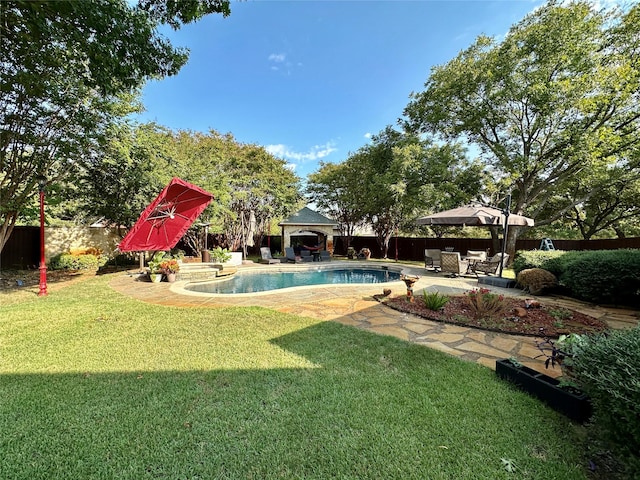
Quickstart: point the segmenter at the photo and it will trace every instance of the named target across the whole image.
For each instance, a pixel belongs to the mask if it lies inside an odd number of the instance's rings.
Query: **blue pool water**
[[[187,285],[186,290],[199,292],[224,294],[260,292],[298,286],[333,284],[365,283],[370,284],[396,281],[400,279],[400,273],[386,270],[362,269],[330,269],[314,271],[280,272],[257,273],[236,275],[228,280],[208,283]]]

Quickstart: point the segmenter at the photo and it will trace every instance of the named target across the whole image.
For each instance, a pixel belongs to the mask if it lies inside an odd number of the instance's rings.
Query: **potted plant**
[[[227,248],[217,247],[210,251],[210,258],[212,262],[218,264],[222,264],[231,260],[232,256]]]
[[[356,252],[355,248],[350,246],[347,250],[347,255],[348,259],[354,259],[356,256]]]
[[[163,271],[161,266],[164,260],[165,252],[158,252],[148,261],[149,273],[149,277],[152,282],[157,283],[162,281]]]
[[[176,278],[176,275],[180,269],[180,266],[178,260],[172,258],[168,258],[161,262],[160,267],[161,270],[166,276],[168,282],[175,282]]]

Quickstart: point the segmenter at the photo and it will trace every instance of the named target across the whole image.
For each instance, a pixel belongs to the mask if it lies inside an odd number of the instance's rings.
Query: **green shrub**
[[[563,256],[563,272],[559,277],[559,282],[569,288],[573,297],[595,303],[636,305],[640,304],[640,250],[600,250],[590,251],[572,252],[571,256],[567,255]]]
[[[232,256],[230,252],[225,248],[217,247],[210,251],[210,255],[212,262],[217,263],[223,263],[231,260]]]
[[[449,300],[449,297],[436,291],[434,292],[429,292],[425,290],[423,292],[423,300],[426,307],[430,310],[437,311],[441,310],[444,306]]]
[[[571,267],[572,263],[578,258],[582,257],[588,251],[561,251],[560,255],[550,257],[545,261],[543,263],[542,268],[554,274],[559,280],[562,283],[560,279]]]
[[[518,275],[522,270],[533,268],[540,268],[548,271],[556,276],[560,285],[567,288],[570,295],[576,298],[596,303],[636,305],[640,304],[640,250],[622,249],[618,250],[565,251],[519,251],[514,262],[514,269]]]
[[[107,263],[108,258],[106,255],[82,254],[62,253],[51,258],[49,264],[49,268],[53,270],[96,270]]]
[[[156,274],[163,273],[162,271],[161,264],[166,260],[172,257],[166,252],[162,251],[158,251],[150,258],[148,262],[149,272],[152,274]]]
[[[557,278],[551,273],[545,270],[539,268],[523,269],[517,276],[517,282],[520,287],[534,295],[542,295],[546,290],[554,288],[557,284]]]
[[[129,253],[123,253],[125,254],[120,254],[113,257],[108,260],[105,264],[105,266],[131,266],[139,264],[139,259],[138,255],[133,255]]]
[[[512,266],[516,275],[520,273],[522,270],[536,268],[542,268],[549,271],[549,269],[544,266],[550,259],[558,258],[566,252],[558,250],[550,251],[534,250],[532,251],[518,251],[514,259]]]
[[[579,354],[572,361],[573,375],[591,399],[594,411],[595,432],[611,445],[630,472],[640,472],[640,414],[640,325],[633,329],[612,331],[608,334],[591,337],[587,343],[581,346]]]

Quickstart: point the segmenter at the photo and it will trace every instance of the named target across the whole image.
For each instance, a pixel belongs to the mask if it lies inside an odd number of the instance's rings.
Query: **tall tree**
[[[566,217],[579,231],[582,238],[588,240],[604,231],[622,238],[626,236],[626,231],[632,232],[634,222],[636,229],[640,224],[640,173],[639,169],[633,173],[615,166],[600,174],[589,178],[587,183],[576,182],[574,191],[567,192],[567,195],[579,198],[587,197],[586,201],[575,205],[571,211],[567,212]],[[596,192],[585,196],[585,191]]]
[[[372,143],[362,148],[346,161],[357,165],[362,184],[358,200],[368,222],[376,233],[378,243],[384,258],[388,256],[389,240],[401,229],[408,231],[415,230],[415,219],[427,209],[454,202],[462,202],[478,196],[482,180],[479,165],[467,164],[464,150],[457,145],[433,145],[431,141],[397,131],[389,126],[372,138]]]
[[[612,164],[625,162],[629,151],[640,143],[640,71],[639,66],[640,6],[636,5],[627,11],[595,11],[588,2],[562,3],[551,1],[512,27],[503,41],[499,43],[487,37],[479,37],[474,44],[448,63],[433,69],[423,92],[413,94],[405,112],[405,127],[416,132],[429,132],[448,140],[462,139],[479,146],[483,159],[513,194],[513,211],[534,217],[539,225],[549,224],[592,196],[596,191],[584,192],[584,198],[564,198],[553,211],[545,208],[558,191],[566,191],[572,183]],[[507,248],[512,254],[520,228],[511,228]]]
[[[366,219],[361,200],[361,181],[362,175],[356,161],[347,161],[339,164],[321,163],[319,169],[308,176],[306,191],[308,198],[317,205],[320,210],[337,222],[340,233],[345,243],[344,248],[345,252],[349,246],[357,228],[363,226]]]
[[[79,187],[75,192],[81,206],[75,218],[91,216],[90,220],[100,217],[119,227],[129,227],[133,225],[142,211],[167,183],[172,176],[169,159],[173,148],[171,132],[154,124],[147,124],[132,126],[127,123],[120,123],[109,128],[105,146],[86,162],[77,180]]]
[[[37,190],[37,176],[44,175],[51,181],[63,179],[100,148],[111,122],[130,113],[134,105],[130,97],[148,78],[160,78],[177,73],[187,60],[187,52],[174,47],[156,31],[160,23],[169,23],[175,28],[181,24],[196,20],[206,13],[229,14],[229,2],[216,0],[171,2],[162,0],[143,0],[140,6],[133,6],[125,0],[45,1],[11,0],[2,2],[0,31],[0,251],[4,246],[18,217]]]
[[[244,248],[250,243],[260,244],[264,234],[268,233],[272,220],[284,217],[301,204],[300,180],[287,166],[285,161],[274,157],[262,147],[252,144],[237,144],[235,153],[225,161],[225,168],[231,173],[229,183],[232,192],[231,199],[222,220],[224,231],[233,249]]]
[[[108,148],[93,160],[82,177],[83,188],[79,193],[84,209],[124,226],[131,226],[144,208],[174,175],[197,185],[213,194],[215,200],[200,216],[200,221],[211,224],[211,233],[223,233],[234,250],[254,241],[258,244],[268,231],[271,220],[283,217],[298,205],[300,198],[298,177],[287,167],[285,162],[272,156],[261,146],[238,143],[231,134],[221,134],[212,129],[207,133],[180,130],[175,132],[155,124],[144,124],[131,129],[124,125],[111,133]],[[187,234],[185,240],[194,251],[202,249],[200,230],[196,224]],[[255,219],[253,233],[249,228],[251,218]]]

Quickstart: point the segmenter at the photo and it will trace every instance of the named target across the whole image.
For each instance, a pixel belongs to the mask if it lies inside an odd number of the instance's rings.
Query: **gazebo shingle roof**
[[[292,215],[278,224],[281,226],[288,225],[317,225],[336,226],[339,224],[333,220],[328,218],[323,215],[312,210],[305,206],[304,208]]]

